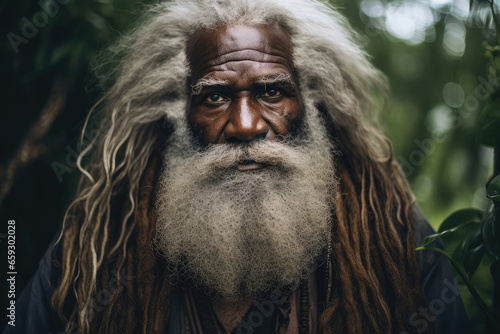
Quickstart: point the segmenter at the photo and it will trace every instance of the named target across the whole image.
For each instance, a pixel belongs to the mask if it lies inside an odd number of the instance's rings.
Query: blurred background
[[[74,196],[79,175],[75,163],[79,148],[78,138],[86,116],[92,106],[103,95],[88,65],[95,55],[131,27],[149,1],[107,0],[40,0],[1,0],[0,5],[0,73],[2,100],[0,130],[0,217],[3,227],[0,233],[2,255],[6,248],[7,219],[16,220],[16,245],[17,293],[23,288],[35,271],[39,260],[61,225],[64,213]],[[486,208],[485,184],[493,173],[493,149],[478,145],[476,129],[479,112],[499,85],[487,70],[487,60],[484,55],[483,40],[495,40],[495,26],[489,1],[449,0],[418,0],[397,1],[375,0],[338,0],[332,2],[348,19],[354,30],[360,34],[365,48],[376,66],[388,76],[391,89],[391,100],[388,114],[381,115],[383,125],[394,146],[395,158],[400,164],[414,190],[418,204],[435,228],[454,210],[469,207]],[[487,266],[492,260],[485,256],[473,280],[488,305],[492,303],[492,283]],[[482,314],[463,288],[461,292],[476,333],[483,332]],[[2,301],[6,302],[5,278],[1,275]],[[5,319],[2,315],[0,324],[3,329]]]

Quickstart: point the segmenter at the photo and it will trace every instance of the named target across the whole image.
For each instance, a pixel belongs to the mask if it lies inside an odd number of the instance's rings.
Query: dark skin
[[[188,119],[202,145],[225,143],[248,143],[258,139],[275,140],[293,131],[302,117],[302,102],[295,77],[292,58],[292,47],[289,35],[280,25],[276,24],[268,27],[232,26],[210,31],[198,30],[187,44],[187,53],[191,66],[191,84],[199,94],[190,94]],[[240,164],[237,168],[241,171],[262,169],[266,165],[251,161]]]
[[[202,145],[229,143],[245,144],[257,140],[276,140],[289,134],[296,128],[302,118],[303,106],[295,76],[292,58],[292,47],[289,35],[279,24],[268,26],[247,26],[243,25],[229,26],[216,30],[198,30],[189,41],[186,49],[192,72],[191,83],[196,94],[190,94],[188,109],[188,120]],[[241,321],[254,298],[246,298],[231,304],[220,301],[213,304],[216,315],[226,331],[231,332]],[[241,172],[256,171],[267,166],[257,161],[241,161],[236,168]]]

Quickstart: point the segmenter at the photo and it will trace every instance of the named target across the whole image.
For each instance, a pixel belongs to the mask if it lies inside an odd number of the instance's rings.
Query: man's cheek
[[[188,120],[188,128],[193,138],[201,144],[205,143],[206,142],[204,129],[196,123],[195,123],[190,120]]]
[[[300,124],[302,120],[303,116],[303,109],[299,101],[295,98],[289,98],[284,104],[282,108],[282,115],[284,124],[287,128],[287,132],[291,132],[295,131]]]
[[[220,118],[215,121],[209,121],[207,125],[203,126],[203,125],[199,126],[199,133],[203,136],[204,144],[219,144],[225,142],[224,128],[228,122]]]

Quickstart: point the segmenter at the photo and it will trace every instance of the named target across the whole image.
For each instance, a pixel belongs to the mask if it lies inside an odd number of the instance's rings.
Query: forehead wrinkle
[[[268,50],[263,51],[260,49],[246,47],[248,48],[240,48],[233,50],[217,54],[217,56],[207,61],[211,61],[218,58],[228,57],[232,54],[239,53],[243,52],[246,53],[249,51],[261,54],[264,56],[270,56],[282,58],[286,61],[288,61],[288,60],[285,55],[286,54],[285,52],[281,52],[281,50],[275,49],[273,50],[273,48]],[[271,51],[277,50],[279,52],[273,52]]]
[[[284,53],[268,52],[264,52],[254,49],[245,49],[241,50],[236,50],[220,54],[212,58],[203,61],[203,63],[216,65],[224,63],[228,61],[247,60],[264,61],[268,58],[270,62],[280,62],[285,64],[288,63],[288,59],[285,57]]]
[[[235,62],[249,61],[261,63],[273,63],[283,65],[288,68],[292,66],[292,64],[289,64],[289,60],[284,56],[273,53],[262,52],[257,50],[251,49],[247,49],[243,50],[238,50],[227,53],[222,55],[218,55],[210,59],[204,61],[199,64],[199,72],[205,72],[211,68]],[[251,54],[247,53],[251,50]],[[255,57],[256,54],[259,57]]]
[[[195,32],[186,45],[186,50],[190,65],[192,82],[212,72],[232,71],[233,67],[246,61],[283,67],[287,72],[294,73],[293,56],[293,50],[290,37],[286,31],[280,26],[275,24],[268,26],[255,26],[243,24],[225,26],[215,30],[201,29]]]
[[[238,60],[230,61],[217,65],[210,66],[199,70],[197,74],[201,76],[203,75],[205,76],[211,74],[209,73],[222,72],[235,72],[235,71],[231,69],[227,69],[226,66],[231,64],[233,63],[250,62],[264,64],[276,64],[281,66],[287,71],[291,71],[294,69],[290,69],[288,65],[281,63],[283,62],[263,61],[256,61],[252,59],[241,59],[243,60]]]

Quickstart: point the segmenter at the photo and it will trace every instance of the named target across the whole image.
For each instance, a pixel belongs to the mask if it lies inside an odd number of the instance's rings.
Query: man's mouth
[[[244,160],[240,162],[239,162],[237,166],[236,167],[237,170],[242,172],[256,170],[265,168],[268,165],[261,163],[259,163],[253,160]]]

